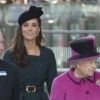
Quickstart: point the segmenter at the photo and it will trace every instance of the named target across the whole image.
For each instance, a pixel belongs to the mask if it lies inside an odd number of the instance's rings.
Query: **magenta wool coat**
[[[95,74],[91,77],[86,78],[88,79],[80,79],[75,77],[72,70],[71,70],[67,72],[62,74],[55,78],[53,82],[50,96],[50,100],[100,100],[100,74],[99,72],[95,72]]]

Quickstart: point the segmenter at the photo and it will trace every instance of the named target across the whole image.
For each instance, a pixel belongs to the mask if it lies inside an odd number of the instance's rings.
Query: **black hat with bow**
[[[30,9],[26,11],[21,14],[18,19],[18,24],[21,25],[25,22],[31,19],[36,18],[40,18],[40,17],[43,13],[42,8],[40,7],[32,6],[29,8]]]

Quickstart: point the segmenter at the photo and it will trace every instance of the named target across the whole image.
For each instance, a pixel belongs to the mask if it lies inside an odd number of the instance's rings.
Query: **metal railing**
[[[76,33],[80,34],[84,33],[91,34],[100,34],[100,30],[43,30],[41,31],[45,34],[52,34],[50,33],[61,34],[59,33],[63,34],[61,33],[66,34],[68,33],[69,34],[75,33],[76,35]]]

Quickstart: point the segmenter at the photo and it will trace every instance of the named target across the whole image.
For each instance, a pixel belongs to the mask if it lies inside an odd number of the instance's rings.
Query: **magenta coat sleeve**
[[[56,78],[55,78],[52,84],[52,86],[50,96],[50,100],[65,100],[64,97],[65,99],[65,94],[64,90],[65,92],[64,87],[63,80],[59,80],[61,79],[58,77]]]

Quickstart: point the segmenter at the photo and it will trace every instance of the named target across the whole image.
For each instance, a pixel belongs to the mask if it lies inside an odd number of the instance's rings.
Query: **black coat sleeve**
[[[53,52],[52,51],[51,49],[48,54],[48,65],[47,76],[46,81],[49,94],[50,94],[51,87],[53,79],[57,76],[57,69],[56,60]]]

